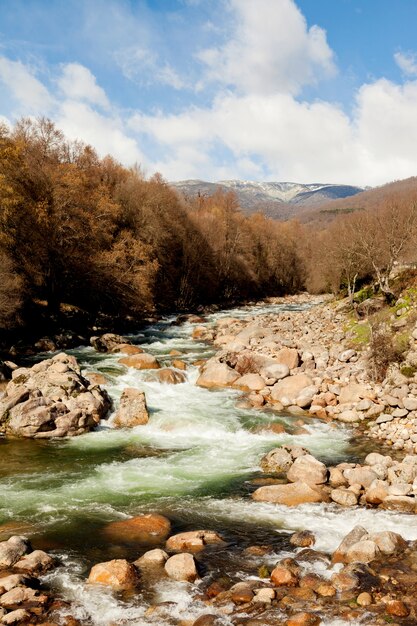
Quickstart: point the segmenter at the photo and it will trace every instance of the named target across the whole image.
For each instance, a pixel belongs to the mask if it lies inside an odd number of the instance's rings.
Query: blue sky
[[[190,0],[0,0],[0,115],[7,124],[24,115],[51,117],[71,138],[79,138],[95,146],[101,155],[110,153],[128,166],[138,161],[149,175],[158,170],[169,180],[192,178],[215,180],[230,178],[308,182],[333,182],[375,185],[417,174],[417,44],[415,38],[417,22],[416,0]]]

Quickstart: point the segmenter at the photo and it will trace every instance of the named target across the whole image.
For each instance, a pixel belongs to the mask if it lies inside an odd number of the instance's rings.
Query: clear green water
[[[210,391],[194,386],[198,370],[190,365],[186,384],[168,385],[146,381],[147,373],[125,368],[118,363],[119,355],[98,355],[92,348],[84,347],[73,351],[85,370],[101,372],[109,377],[107,388],[116,405],[124,388],[133,386],[145,391],[151,415],[149,424],[129,430],[114,430],[108,421],[102,423],[97,431],[73,439],[49,442],[0,440],[0,531],[5,539],[14,529],[31,537],[34,546],[54,551],[66,563],[48,581],[67,598],[74,600],[73,613],[85,624],[149,624],[143,614],[148,603],[174,599],[176,606],[159,623],[175,623],[175,611],[182,615],[198,610],[191,602],[192,589],[181,584],[165,582],[126,603],[106,592],[84,585],[84,579],[92,564],[114,558],[137,559],[147,548],[136,544],[109,543],[102,530],[109,522],[145,512],[163,513],[172,521],[174,531],[208,528],[219,531],[230,544],[227,550],[208,552],[200,564],[207,577],[224,573],[239,576],[238,571],[256,572],[257,563],[241,557],[243,549],[249,545],[268,543],[278,552],[288,549],[288,530],[309,527],[318,533],[318,540],[325,548],[334,543],[364,516],[374,525],[372,512],[341,511],[319,505],[301,507],[296,510],[253,502],[248,495],[254,488],[250,481],[259,475],[257,467],[260,458],[268,450],[284,443],[300,443],[324,461],[335,461],[357,454],[349,444],[349,430],[343,426],[334,428],[313,419],[308,426],[309,434],[301,436],[258,433],[260,425],[280,421],[293,431],[293,418],[266,412],[235,408],[239,393],[228,390]],[[169,351],[178,348],[189,363],[212,354],[211,347],[191,340],[191,325],[173,326],[166,320],[131,338],[165,363],[170,364]],[[226,315],[246,316],[256,312],[275,312],[283,307],[265,307],[216,313],[211,320]],[[395,523],[390,514],[384,514],[384,528]]]

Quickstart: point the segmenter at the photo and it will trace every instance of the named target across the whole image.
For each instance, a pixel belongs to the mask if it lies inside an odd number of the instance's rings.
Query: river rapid
[[[72,604],[70,614],[84,623],[100,626],[115,624],[177,624],[179,619],[196,618],[208,609],[195,599],[201,582],[194,585],[163,580],[129,600],[84,583],[92,564],[116,558],[136,559],[150,547],[110,542],[102,531],[108,522],[150,512],[163,514],[171,520],[173,531],[208,529],[218,531],[228,543],[227,547],[207,549],[201,559],[203,582],[226,574],[235,583],[256,571],[257,561],[265,564],[265,557],[249,557],[243,552],[248,546],[266,544],[274,547],[271,564],[290,551],[289,535],[293,530],[308,529],[316,533],[318,550],[331,551],[358,522],[367,529],[396,531],[408,539],[417,539],[417,529],[410,528],[409,516],[356,508],[345,510],[335,505],[303,505],[295,509],[252,501],[253,480],[261,476],[258,467],[260,458],[269,450],[285,443],[302,445],[325,463],[364,459],[365,449],[352,444],[350,428],[341,424],[328,424],[311,419],[305,427],[309,434],[295,435],[297,418],[284,414],[236,407],[241,393],[230,390],[209,391],[195,386],[199,370],[191,363],[214,354],[212,347],[192,340],[192,324],[172,325],[173,319],[166,319],[131,336],[130,340],[156,356],[162,364],[171,365],[170,351],[178,350],[188,366],[186,383],[170,385],[149,380],[150,372],[126,368],[118,363],[121,354],[98,354],[91,346],[70,350],[85,371],[102,373],[110,380],[106,388],[116,406],[125,387],[136,387],[145,392],[150,413],[149,424],[131,429],[113,430],[110,418],[89,434],[62,441],[0,440],[0,538],[6,538],[12,533],[29,535],[35,547],[45,549],[57,555],[63,564],[45,578],[45,582]],[[295,311],[304,305],[274,305],[250,306],[207,316],[209,324],[224,316],[244,317],[286,310]],[[155,617],[144,615],[150,605],[167,602],[165,612]],[[288,432],[283,434],[262,431],[262,426],[277,422],[284,424]],[[328,624],[343,624],[329,619]],[[232,623],[225,617],[225,625]]]

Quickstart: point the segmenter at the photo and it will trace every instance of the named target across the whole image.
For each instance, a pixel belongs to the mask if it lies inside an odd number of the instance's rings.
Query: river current
[[[116,406],[124,387],[137,387],[145,392],[150,413],[150,423],[129,430],[112,428],[110,419],[102,422],[96,431],[76,438],[51,442],[0,440],[0,539],[8,537],[11,533],[28,535],[36,548],[48,549],[64,563],[45,579],[64,599],[74,602],[70,613],[83,623],[99,626],[114,624],[175,624],[179,618],[196,618],[208,609],[194,600],[199,585],[161,581],[149,590],[127,600],[85,583],[90,567],[97,562],[118,558],[136,559],[147,549],[143,546],[110,543],[102,531],[109,522],[151,512],[163,514],[171,520],[173,531],[208,529],[218,531],[228,543],[228,549],[208,551],[204,559],[203,576],[227,575],[235,582],[248,577],[259,557],[247,557],[243,551],[247,546],[265,544],[274,546],[271,564],[289,551],[289,532],[306,528],[316,533],[318,550],[331,551],[357,523],[374,530],[395,530],[408,539],[417,539],[417,529],[410,527],[409,516],[357,508],[343,509],[334,505],[303,505],[295,509],[251,501],[252,480],[260,476],[259,460],[268,450],[286,443],[302,445],[322,461],[330,463],[363,457],[363,452],[351,444],[349,427],[310,420],[306,426],[309,434],[295,435],[297,418],[275,412],[236,408],[240,393],[230,390],[209,391],[195,386],[199,370],[191,363],[214,354],[212,347],[192,340],[192,324],[172,325],[173,319],[167,319],[130,336],[130,340],[156,356],[163,365],[171,365],[171,350],[178,350],[188,366],[186,383],[170,385],[148,380],[150,372],[127,369],[118,363],[121,354],[99,354],[90,346],[68,351],[76,356],[84,371],[103,373],[110,381],[106,387]],[[226,316],[246,318],[256,314],[301,309],[301,305],[263,305],[224,311],[208,316],[208,324]],[[167,601],[166,615],[159,614],[157,619],[145,615],[148,606]],[[261,426],[281,422],[288,432],[283,434],[263,431]],[[331,620],[325,623],[336,625],[343,622]]]

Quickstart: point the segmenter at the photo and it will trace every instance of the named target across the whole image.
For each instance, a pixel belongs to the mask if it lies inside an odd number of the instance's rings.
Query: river
[[[136,559],[146,550],[144,546],[109,543],[102,531],[109,522],[148,512],[162,513],[172,521],[173,531],[208,529],[217,530],[228,543],[228,548],[208,550],[203,559],[203,580],[226,574],[235,582],[253,574],[265,558],[246,556],[243,549],[252,545],[266,544],[274,546],[270,564],[289,551],[289,532],[298,529],[311,529],[317,536],[316,549],[330,551],[358,523],[376,530],[394,530],[409,539],[417,538],[417,529],[410,528],[409,516],[357,508],[343,509],[334,505],[304,505],[294,509],[251,501],[252,479],[261,476],[258,467],[260,458],[269,450],[285,443],[298,444],[308,448],[312,454],[327,463],[362,457],[361,449],[351,444],[349,427],[311,420],[306,427],[310,434],[294,435],[296,418],[273,412],[236,408],[239,393],[231,390],[208,391],[194,385],[199,370],[191,363],[214,354],[212,347],[192,340],[192,324],[172,325],[172,319],[166,319],[129,337],[131,341],[144,347],[164,364],[171,364],[170,350],[178,350],[188,365],[186,383],[170,385],[148,380],[150,373],[126,368],[118,363],[121,354],[99,354],[90,346],[68,351],[77,357],[84,371],[96,371],[108,377],[107,389],[116,406],[124,387],[137,387],[145,392],[150,413],[149,424],[129,430],[115,430],[107,420],[94,432],[76,438],[58,441],[0,440],[0,532],[4,539],[13,531],[30,537],[35,547],[46,549],[59,556],[64,565],[46,577],[45,582],[73,604],[71,614],[83,623],[104,626],[112,624],[148,624],[156,622],[144,614],[151,604],[168,602],[166,615],[157,617],[157,624],[176,624],[178,619],[194,618],[208,609],[194,599],[199,585],[162,581],[128,600],[84,583],[91,565],[114,558]],[[300,309],[302,305],[264,305],[219,312],[208,316],[208,324],[223,316],[248,317],[255,314]],[[289,433],[262,432],[262,426],[274,422],[283,423]]]

